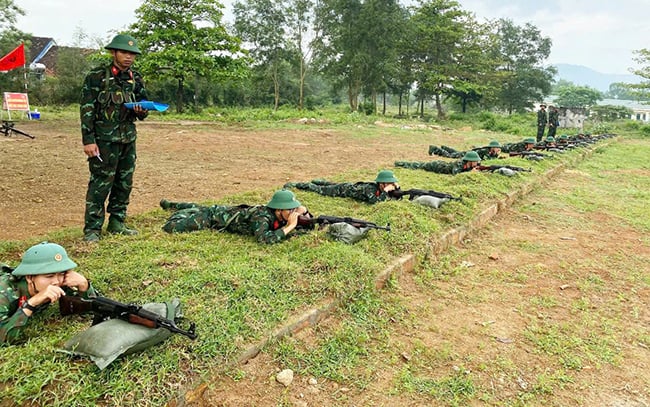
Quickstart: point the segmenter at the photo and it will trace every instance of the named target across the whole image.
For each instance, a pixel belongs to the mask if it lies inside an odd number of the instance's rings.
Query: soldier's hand
[[[59,300],[60,297],[65,295],[64,291],[61,287],[53,285],[49,285],[46,289],[38,293],[29,299],[29,303],[33,306],[38,306],[47,303],[47,302],[54,303]]]
[[[64,277],[63,284],[61,285],[72,288],[77,288],[81,292],[85,292],[89,289],[89,284],[86,278],[80,274],[74,271],[67,271]]]
[[[399,186],[395,183],[390,183],[386,185],[385,185],[383,189],[383,191],[388,193],[397,189],[399,189]]]
[[[98,156],[100,152],[98,147],[97,144],[92,143],[94,144],[90,144],[84,145],[84,153],[85,153],[87,157],[93,157]]]
[[[136,103],[133,108],[134,112],[139,115],[141,115],[147,113],[147,109],[142,108],[142,107],[140,104]]]

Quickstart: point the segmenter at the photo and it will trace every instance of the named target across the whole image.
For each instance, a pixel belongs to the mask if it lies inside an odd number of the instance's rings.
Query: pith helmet
[[[39,275],[64,272],[76,268],[78,265],[69,258],[65,249],[61,246],[54,243],[43,242],[30,248],[23,254],[21,263],[13,270],[12,275],[16,276]]]
[[[296,198],[293,192],[286,190],[280,190],[275,192],[272,198],[266,206],[273,209],[293,209],[301,206],[300,202]]]
[[[398,180],[394,175],[393,171],[389,170],[381,170],[378,174],[375,180],[376,183],[394,183],[398,182]]]
[[[476,162],[480,162],[481,160],[477,152],[473,151],[468,151],[464,156],[462,159],[464,161]]]
[[[531,137],[532,138],[527,138],[523,140],[523,143],[526,144],[536,144],[536,140],[535,139]]]
[[[493,140],[489,142],[488,147],[493,148],[499,148],[501,147],[500,143],[496,140]]]
[[[566,134],[562,134],[560,137],[561,140],[565,140],[569,138],[568,137]]]
[[[546,138],[546,142],[555,142],[555,140],[553,136],[549,136]]]
[[[128,35],[124,34],[117,34],[109,44],[105,46],[105,49],[114,50],[121,50],[131,52],[137,54],[142,54],[137,45],[137,41],[132,37]]]

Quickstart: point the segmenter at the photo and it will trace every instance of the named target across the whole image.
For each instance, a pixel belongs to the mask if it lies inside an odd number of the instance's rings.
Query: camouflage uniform
[[[448,158],[452,158],[459,159],[463,157],[468,151],[459,151],[454,149],[447,146],[442,146],[438,147],[434,146],[430,146],[429,151],[430,155],[435,155]],[[476,152],[482,160],[494,158],[498,158],[498,154],[496,155],[490,154],[491,147],[481,147],[471,150]]]
[[[278,220],[275,215],[275,210],[266,206],[250,206],[246,205],[232,206],[215,205],[211,206],[203,206],[192,203],[169,203],[167,207],[178,210],[167,220],[162,229],[169,233],[178,233],[209,229],[245,235],[254,235],[258,242],[268,244],[277,243],[287,238],[282,228],[287,224]]]
[[[301,190],[305,190],[317,193],[326,196],[351,198],[355,200],[372,204],[390,199],[389,195],[385,192],[379,190],[379,186],[377,182],[336,183],[320,180],[314,180],[310,182],[288,183],[284,185],[284,188],[296,188]]]
[[[25,277],[17,277],[7,273],[0,274],[0,343],[9,343],[14,342],[19,338],[21,330],[28,322],[30,318],[22,310],[22,305],[31,297],[29,293]],[[96,293],[89,281],[89,288],[82,296],[88,298],[96,296]],[[66,295],[75,295],[74,291],[66,287],[64,288]]]
[[[548,121],[547,114],[545,110],[541,108],[540,109],[537,113],[537,139],[536,137],[537,143],[541,141],[544,135],[545,127]]]
[[[556,133],[557,127],[559,124],[559,112],[556,108],[551,108],[548,114],[548,120],[549,128],[547,136],[550,137],[555,137]]]
[[[527,143],[523,142],[511,143],[509,143],[503,144],[501,148],[503,153],[518,152],[526,151],[526,147]]]
[[[462,168],[464,164],[463,160],[453,162],[441,161],[422,162],[418,162],[396,161],[395,164],[396,167],[401,167],[411,169],[421,169],[432,172],[443,174],[448,174],[455,175],[459,173],[471,170]]]
[[[93,157],[88,159],[90,175],[86,197],[85,221],[84,232],[101,231],[105,215],[105,202],[108,197],[107,212],[116,220],[120,222],[124,221],[132,187],[136,158],[136,119],[144,120],[146,113],[138,115],[132,110],[125,108],[124,103],[146,100],[147,96],[141,75],[137,72],[129,69],[121,71],[111,64],[91,71],[85,78],[81,92],[80,107],[82,140],[84,145],[97,144],[101,158]]]

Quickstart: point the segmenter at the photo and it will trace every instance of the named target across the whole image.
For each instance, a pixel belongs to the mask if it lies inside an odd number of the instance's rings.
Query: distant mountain
[[[644,78],[631,74],[604,74],[582,65],[560,64],[554,64],[558,72],[556,76],[557,80],[561,79],[572,82],[576,85],[583,86],[588,86],[603,92],[608,91],[611,83],[619,82],[628,83],[640,83]]]

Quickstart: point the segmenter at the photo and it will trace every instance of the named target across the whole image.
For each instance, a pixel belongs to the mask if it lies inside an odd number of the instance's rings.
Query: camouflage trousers
[[[234,207],[217,205],[209,206],[204,206],[192,203],[173,203],[171,207],[178,210],[170,216],[162,228],[166,233],[179,233],[210,229],[222,230],[228,227],[234,217],[240,211],[240,207]]]
[[[105,217],[105,212],[109,213],[111,217],[123,222],[126,216],[126,212],[132,187],[136,161],[136,146],[135,141],[130,143],[116,143],[96,140],[100,153],[101,161],[96,156],[88,159],[90,175],[86,197],[84,232],[102,229]],[[106,198],[108,198],[108,204],[105,209]]]
[[[544,136],[545,129],[545,125],[538,125],[537,129],[537,133],[536,140],[538,143],[542,141],[542,139]]]
[[[466,152],[462,151],[458,151],[450,147],[444,145],[439,147],[434,146],[430,146],[429,149],[431,155],[435,155],[450,158],[462,158]]]

